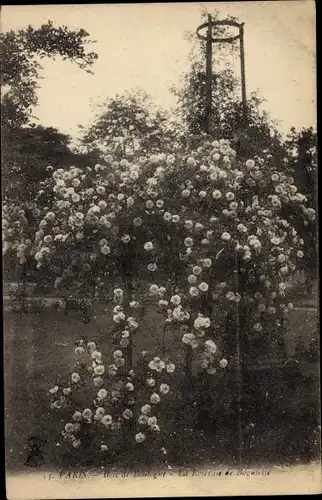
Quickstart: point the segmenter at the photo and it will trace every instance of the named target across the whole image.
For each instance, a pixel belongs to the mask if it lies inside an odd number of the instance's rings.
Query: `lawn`
[[[95,318],[91,325],[85,325],[78,320],[74,311],[64,313],[51,310],[45,310],[38,313],[6,313],[4,325],[5,330],[4,343],[5,378],[6,461],[8,469],[23,469],[27,453],[29,435],[35,435],[47,441],[45,458],[52,465],[56,455],[56,443],[59,436],[59,423],[50,410],[48,400],[48,390],[54,385],[57,372],[69,371],[70,365],[75,363],[74,342],[86,334],[90,339],[103,342],[105,353],[112,349],[109,318],[107,312],[99,305]],[[259,421],[257,428],[259,434],[255,440],[249,432],[249,422],[244,421],[245,441],[255,462],[277,461],[276,446],[285,433],[282,428],[262,429]],[[304,345],[317,335],[316,311],[307,309],[297,309],[292,312],[287,339],[287,349],[290,356],[295,356],[296,346],[301,339]],[[236,436],[233,422],[226,426],[225,419],[216,420],[224,423],[217,428],[216,440],[217,446],[205,439],[204,448],[205,456],[209,461],[222,460],[228,462],[235,459],[229,451],[229,442]],[[160,318],[152,309],[142,325],[135,347],[135,353],[141,350],[153,350],[157,342],[156,338],[163,334]],[[317,362],[303,362],[304,370],[309,377],[313,375],[314,382],[308,385],[306,389],[294,387],[294,393],[289,395],[289,402],[294,408],[298,406],[298,401],[304,401],[310,396],[316,402],[318,398],[318,373]],[[301,460],[301,451],[295,446],[293,459]],[[180,364],[180,358],[176,357],[176,339],[171,348],[176,362]],[[166,337],[166,343],[174,340]]]

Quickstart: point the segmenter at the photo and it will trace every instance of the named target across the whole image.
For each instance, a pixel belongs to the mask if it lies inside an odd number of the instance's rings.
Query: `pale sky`
[[[36,28],[50,20],[59,25],[66,25],[72,29],[84,28],[96,42],[92,47],[100,57],[92,68],[94,75],[90,75],[68,62],[47,60],[42,61],[44,68],[39,93],[39,105],[35,111],[40,123],[46,126],[52,126],[75,137],[78,123],[85,126],[90,123],[93,116],[91,101],[98,102],[138,86],[150,94],[155,104],[166,108],[176,103],[169,90],[170,85],[178,83],[180,74],[187,69],[190,44],[183,37],[185,30],[194,31],[201,22],[200,8],[205,6],[210,13],[219,10],[219,19],[225,19],[227,15],[235,16],[245,24],[245,48],[247,93],[259,89],[260,93],[267,101],[265,107],[274,118],[281,121],[280,130],[284,133],[291,127],[314,126],[316,122],[315,7],[313,0],[280,0],[272,1],[153,4],[119,4],[7,6],[2,7],[1,31],[24,29],[30,24]],[[239,69],[239,62],[236,58],[236,73]]]

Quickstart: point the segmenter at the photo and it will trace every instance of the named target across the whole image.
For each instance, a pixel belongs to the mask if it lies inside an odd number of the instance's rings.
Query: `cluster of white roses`
[[[30,203],[25,206],[23,205],[8,203],[4,202],[2,206],[2,243],[3,255],[8,255],[11,253],[19,264],[23,264],[26,262],[26,258],[33,253],[33,242],[28,233],[28,221],[26,215],[26,208],[36,217],[39,215],[39,211],[34,203]]]
[[[161,402],[161,398],[169,393],[170,389],[169,384],[161,381],[157,392],[157,378],[160,379],[160,374],[163,372],[171,375],[175,371],[176,367],[175,364],[168,360],[164,360],[156,356],[149,362],[148,367],[152,372],[155,372],[155,376],[152,375],[147,378],[146,383],[147,387],[151,388],[152,392],[149,399],[149,403],[144,405],[141,407],[140,414],[137,421],[139,425],[144,427],[135,435],[136,442],[140,443],[146,440],[146,432],[143,432],[145,426],[148,430],[160,432],[160,426],[156,416],[151,414],[152,412],[152,408]]]
[[[65,439],[70,441],[75,448],[82,446],[81,433],[83,424],[99,424],[103,428],[113,433],[121,430],[123,422],[133,419],[139,402],[136,390],[135,373],[133,369],[125,369],[126,355],[121,350],[116,348],[113,353],[113,363],[106,368],[103,362],[102,352],[98,350],[95,342],[79,340],[75,349],[75,354],[81,358],[82,363],[76,362],[76,368],[71,374],[68,382],[62,387],[56,385],[49,391],[52,396],[51,409],[57,409],[70,406],[75,408],[74,394],[76,389],[85,385],[89,374],[92,378],[92,383],[96,391],[91,405],[83,410],[81,407],[83,403],[77,404],[71,422],[66,423],[62,434]],[[175,370],[175,365],[170,361],[155,357],[147,365],[146,389],[150,402],[142,407],[136,421],[138,427],[135,431],[134,438],[137,443],[143,442],[147,436],[142,430],[142,424],[150,431],[160,432],[160,423],[155,415],[151,415],[151,405],[157,405],[170,390],[170,385],[157,375],[164,371],[168,378]],[[120,346],[127,347],[129,342],[130,336],[139,326],[135,318],[122,313],[124,309],[136,309],[140,306],[138,301],[132,300],[126,305],[124,299],[124,292],[122,288],[114,288],[113,293],[114,300],[117,304],[113,310],[113,321],[121,330]],[[109,450],[108,443],[100,443],[101,451]],[[87,366],[85,372],[79,368]],[[116,405],[113,412],[111,408]],[[121,368],[123,373],[118,373]],[[150,375],[155,371],[155,376]]]
[[[136,311],[140,307],[140,303],[138,301],[134,300],[129,301],[128,304],[124,304],[124,292],[122,288],[115,288],[113,292],[113,301],[118,304],[113,309],[113,321],[117,330],[117,334],[115,334],[115,339],[117,338],[118,345],[125,350],[129,346],[133,335],[139,328],[139,323],[134,316],[125,314],[124,310]],[[116,350],[114,354],[115,363],[116,367],[123,366],[125,363],[125,358],[120,350]],[[117,354],[121,353],[121,355]]]
[[[211,326],[211,322],[210,318],[200,313],[195,314],[196,304],[192,303],[190,295],[184,292],[180,295],[177,293],[173,295],[169,295],[165,287],[162,287],[161,299],[159,299],[159,288],[153,284],[152,294],[158,301],[158,305],[165,318],[165,322],[171,325],[178,323],[181,325],[181,330],[183,333],[182,340],[183,344],[189,346],[195,351],[198,347],[202,351],[209,342],[215,345],[211,339],[205,337],[207,332]],[[160,372],[166,368],[168,372],[169,365],[166,366],[164,361],[157,357],[149,363],[149,368]],[[209,359],[204,362],[200,363],[200,367],[207,370],[208,374],[216,374],[216,369],[209,366]],[[206,261],[206,267],[210,267]],[[154,379],[150,382],[154,384]],[[189,308],[191,312],[187,312]],[[185,307],[182,306],[186,303]]]
[[[248,334],[260,336],[282,327],[282,318],[294,307],[286,298],[286,281],[296,268],[297,260],[304,257],[303,241],[284,212],[285,207],[305,222],[315,219],[315,211],[305,205],[305,197],[298,193],[292,179],[276,170],[271,158],[239,161],[226,140],[205,143],[190,153],[167,154],[163,153],[148,155],[139,151],[121,160],[108,153],[94,169],[60,169],[53,174],[53,205],[41,210],[39,224],[33,244],[37,266],[48,265],[57,268],[58,279],[83,280],[86,272],[94,273],[100,280],[110,265],[116,273],[116,283],[121,283],[115,263],[121,251],[129,247],[141,258],[149,277],[147,293],[158,305],[169,327],[180,328],[182,344],[199,355],[199,367],[212,376],[229,362],[220,355],[220,325],[229,308],[236,308],[240,302],[247,306]],[[76,347],[77,354],[89,353],[91,360],[90,371],[96,392],[92,408],[77,409],[63,431],[65,439],[70,439],[75,447],[80,446],[79,427],[82,423],[98,423],[112,432],[119,430],[125,421],[135,419],[137,426],[134,436],[136,443],[143,443],[150,433],[159,435],[161,427],[155,410],[171,389],[168,378],[176,369],[176,364],[156,356],[149,362],[145,386],[149,393],[145,404],[136,400],[136,384],[133,369],[123,378],[116,376],[125,371],[126,357],[124,353],[139,325],[134,311],[140,306],[134,298],[124,305],[125,287],[114,285],[112,296],[114,303],[113,322],[119,334],[119,347],[113,351],[113,363],[106,368],[94,342]],[[230,255],[241,263],[240,273],[255,281],[256,289],[237,289],[233,277],[217,275],[219,262]],[[52,388],[52,408],[61,408],[82,379],[76,369],[65,388]],[[118,404],[124,394],[127,402],[117,417],[111,415],[111,404]],[[213,301],[212,312],[205,312],[204,301]],[[62,267],[60,260],[61,253],[71,257]],[[104,389],[106,376],[110,377],[109,387]],[[177,286],[170,288],[175,275]],[[102,452],[108,448],[108,444],[101,444]]]
[[[169,263],[169,276],[180,259],[193,255],[195,261],[187,278],[190,286],[189,292],[192,298],[209,291],[210,283],[203,279],[203,269],[211,272],[215,254],[226,248],[238,251],[246,264],[257,264],[258,257],[268,263],[268,274],[273,289],[279,286],[275,278],[286,279],[294,270],[297,258],[301,258],[302,243],[289,223],[282,216],[284,205],[289,206],[303,218],[303,223],[314,218],[314,210],[305,206],[305,198],[296,190],[293,179],[275,170],[274,164],[267,164],[271,159],[248,160],[244,163],[237,160],[234,152],[226,140],[205,143],[188,155],[163,153],[148,155],[139,151],[130,157],[119,160],[108,153],[95,168],[82,168],[58,169],[53,174],[52,188],[54,197],[53,205],[42,208],[38,231],[35,235],[35,256],[39,267],[46,264],[56,269],[59,276],[64,275],[65,282],[81,281],[85,272],[94,272],[99,275],[102,267],[112,266],[121,243],[134,245],[137,254],[142,255],[142,262],[148,259],[146,269],[152,274],[160,269],[159,260]],[[79,257],[72,252],[70,262],[63,268],[59,260],[62,253],[69,249],[79,248]],[[280,260],[276,260],[275,248],[277,239],[280,253],[285,255],[286,260],[276,273],[275,267],[280,265]],[[168,250],[163,243],[165,239],[178,241],[178,245],[169,245]],[[154,227],[160,226],[160,231],[154,234]],[[145,237],[152,231],[153,239]],[[173,178],[179,178],[175,184]]]
[[[118,271],[115,261],[123,247],[131,243],[137,255],[142,257],[150,276],[157,272],[149,288],[149,295],[158,297],[160,305],[167,311],[168,320],[185,323],[189,318],[190,311],[177,301],[187,295],[196,300],[212,296],[218,303],[218,315],[224,300],[233,303],[242,300],[248,304],[250,323],[262,325],[254,331],[263,332],[273,317],[266,312],[275,308],[277,316],[289,309],[284,301],[286,283],[296,267],[297,260],[304,257],[303,241],[284,215],[284,207],[303,220],[303,224],[314,219],[315,211],[305,205],[305,197],[298,192],[292,178],[276,170],[271,157],[239,161],[226,140],[205,143],[190,153],[173,153],[143,154],[141,150],[122,160],[108,153],[96,167],[59,169],[52,173],[52,188],[53,201],[40,209],[33,208],[40,222],[33,240],[16,238],[15,249],[22,263],[27,253],[33,252],[38,267],[50,266],[56,274],[56,286],[68,286],[73,282],[82,283],[88,274],[95,277],[102,284],[102,271],[108,276],[109,270]],[[228,252],[237,253],[243,264],[245,274],[253,270],[260,288],[256,294],[229,288],[228,281],[223,293],[219,293],[220,280],[216,280],[214,268],[218,260]],[[181,272],[178,292],[166,299],[164,286],[156,283],[161,267],[164,282],[172,278],[180,263],[185,261],[187,273]],[[18,219],[13,225],[9,216],[4,217],[4,247],[12,246],[12,237],[25,223],[24,212],[20,209],[15,212]],[[123,322],[124,311],[117,309],[114,314],[115,324]],[[124,332],[136,327],[135,319],[130,319]],[[261,304],[265,304],[265,311],[257,309]],[[125,334],[122,348],[127,343]]]

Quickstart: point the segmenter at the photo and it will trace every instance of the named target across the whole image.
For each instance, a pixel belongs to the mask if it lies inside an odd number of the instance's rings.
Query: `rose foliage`
[[[23,217],[12,232],[9,210],[5,206],[4,241],[7,251],[16,252],[19,260],[31,255],[37,262],[37,268],[53,274],[55,286],[63,296],[71,296],[90,306],[98,298],[113,304],[112,327],[114,349],[106,362],[95,344],[81,340],[76,347],[76,355],[83,357],[69,376],[52,389],[52,408],[69,414],[62,435],[76,448],[94,444],[97,451],[110,452],[125,443],[133,442],[136,447],[144,446],[150,449],[152,440],[163,457],[167,452],[167,419],[159,420],[158,408],[174,395],[173,372],[183,369],[188,377],[197,372],[215,378],[234,358],[222,359],[223,337],[227,317],[236,318],[240,307],[247,311],[247,323],[243,328],[242,337],[253,345],[278,342],[284,336],[283,321],[293,306],[286,299],[286,283],[304,255],[303,241],[291,223],[281,215],[290,212],[304,221],[314,220],[315,211],[306,205],[306,197],[298,192],[293,179],[277,170],[271,157],[238,158],[228,141],[205,141],[194,150],[147,154],[133,149],[122,159],[107,153],[95,167],[71,167],[54,171],[46,189],[50,190],[53,201],[46,206],[38,200],[38,208],[33,211],[39,225],[33,239],[23,240]],[[180,338],[175,361],[162,343],[154,356],[139,358],[138,365],[134,366],[133,349],[145,311],[154,304],[163,317],[164,328]],[[84,395],[90,398],[84,407]]]

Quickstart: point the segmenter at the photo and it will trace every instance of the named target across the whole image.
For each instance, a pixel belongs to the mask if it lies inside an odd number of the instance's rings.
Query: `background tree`
[[[91,42],[87,39],[89,35],[85,30],[81,29],[74,31],[65,26],[54,27],[52,21],[42,25],[38,30],[30,26],[26,29],[6,32],[0,35],[1,70],[1,87],[6,90],[2,104],[2,122],[8,126],[15,127],[28,124],[32,115],[32,108],[37,105],[37,88],[39,88],[39,80],[42,67],[39,60],[48,57],[53,58],[60,56],[76,64],[82,69],[90,72],[89,68],[99,56],[94,52],[87,52],[84,47]]]
[[[29,200],[33,199],[38,191],[39,183],[45,181],[48,175],[48,165],[55,169],[63,165],[72,164],[76,161],[76,156],[69,148],[70,136],[60,133],[56,128],[39,126],[21,127],[16,127],[11,129],[11,134],[6,137],[6,143],[3,151],[2,160],[5,167],[3,174],[3,195],[13,200]]]
[[[7,32],[0,35],[1,70],[2,104],[2,121],[1,125],[3,153],[2,166],[4,194],[15,199],[32,199],[36,183],[45,177],[45,165],[58,163],[66,156],[70,162],[72,154],[68,146],[69,140],[68,136],[61,134],[55,129],[40,126],[36,127],[31,124],[33,110],[38,101],[37,94],[42,67],[40,62],[44,57],[54,58],[59,55],[65,60],[77,64],[80,68],[90,72],[90,68],[97,58],[97,53],[86,51],[86,45],[91,43],[85,30],[71,30],[65,26],[56,27],[50,21],[37,29],[30,26],[27,29]]]
[[[316,209],[317,205],[317,134],[313,127],[303,128],[300,132],[292,128],[285,142],[288,153],[288,169],[300,191],[306,196],[308,204]],[[307,221],[305,225],[300,225],[297,229],[305,243],[305,257],[303,261],[303,266],[306,272],[306,282],[309,292],[312,286],[312,280],[316,278],[317,268],[317,225],[316,221]]]
[[[132,154],[140,149],[141,153],[159,151],[160,147],[171,150],[178,142],[178,124],[174,124],[168,113],[155,107],[147,94],[140,89],[136,89],[108,99],[97,106],[97,114],[91,126],[83,130],[83,135],[81,141],[82,148],[95,154],[106,152],[119,155]]]
[[[317,143],[317,134],[313,127],[305,128],[299,131],[292,127],[285,142],[288,149],[289,157],[289,170],[296,179],[296,185],[298,186],[302,193],[306,195],[311,206],[315,206],[316,204],[317,187],[316,183],[317,169],[317,153],[316,149]]]

